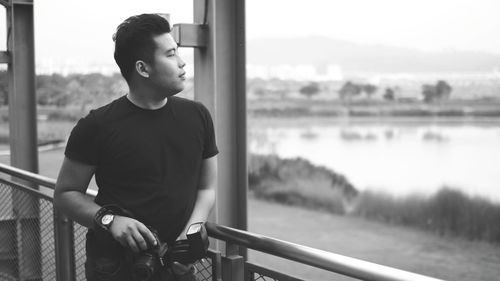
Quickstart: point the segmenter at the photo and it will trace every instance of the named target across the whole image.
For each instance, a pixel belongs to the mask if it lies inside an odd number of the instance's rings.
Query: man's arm
[[[187,223],[178,239],[186,239],[186,232],[189,226],[194,223],[201,222],[205,222],[207,218],[215,203],[215,190],[217,170],[217,156],[216,156],[203,160],[202,165],[198,190],[197,197],[193,211]]]
[[[84,164],[65,157],[57,179],[54,195],[54,207],[60,210],[73,220],[88,228],[93,228],[93,217],[100,208],[100,206],[93,202],[93,200],[85,194],[89,183],[95,171],[95,166]]]
[[[101,207],[85,194],[89,183],[95,171],[96,167],[72,160],[66,157],[63,162],[56,184],[54,195],[54,206],[59,209],[71,219],[89,228],[94,228],[94,216]],[[136,253],[140,249],[145,250],[149,247],[144,239],[148,239],[153,245],[156,241],[153,235],[146,226],[134,219],[120,216],[116,216],[109,230],[112,236],[125,247],[129,248]]]

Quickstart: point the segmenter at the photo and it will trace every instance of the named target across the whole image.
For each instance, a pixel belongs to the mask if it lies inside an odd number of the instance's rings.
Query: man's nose
[[[178,64],[180,68],[183,68],[186,64],[184,60],[180,57],[178,57]]]

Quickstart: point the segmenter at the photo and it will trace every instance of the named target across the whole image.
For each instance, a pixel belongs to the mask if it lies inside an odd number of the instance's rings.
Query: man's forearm
[[[54,199],[54,203],[55,207],[61,211],[71,219],[84,226],[90,228],[94,228],[93,219],[95,214],[99,210],[100,206],[95,203],[91,198],[84,194],[78,191],[64,191],[66,192],[56,193]]]
[[[211,188],[209,189],[199,189],[195,205],[191,216],[178,239],[184,239],[186,238],[185,234],[189,226],[194,223],[201,222],[205,222],[207,219],[215,203],[215,190]]]

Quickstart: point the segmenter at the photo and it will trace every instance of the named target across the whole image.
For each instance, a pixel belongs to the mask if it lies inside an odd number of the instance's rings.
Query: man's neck
[[[137,94],[137,92],[130,89],[129,93],[126,95],[127,99],[135,105],[139,107],[144,109],[153,110],[161,108],[167,104],[168,100],[167,98],[162,98],[156,99],[150,95],[146,93]]]

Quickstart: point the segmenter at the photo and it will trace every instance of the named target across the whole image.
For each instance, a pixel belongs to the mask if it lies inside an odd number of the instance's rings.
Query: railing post
[[[211,254],[210,253],[211,263],[211,276],[213,281],[222,281],[222,261],[221,253],[218,251],[210,250]]]
[[[244,260],[242,256],[236,255],[226,257],[222,257],[222,281],[243,281],[244,279]]]
[[[56,209],[54,209],[54,236],[55,240],[56,262],[56,281],[76,281],[75,268],[74,238],[73,226],[73,222],[69,220],[66,216]]]

